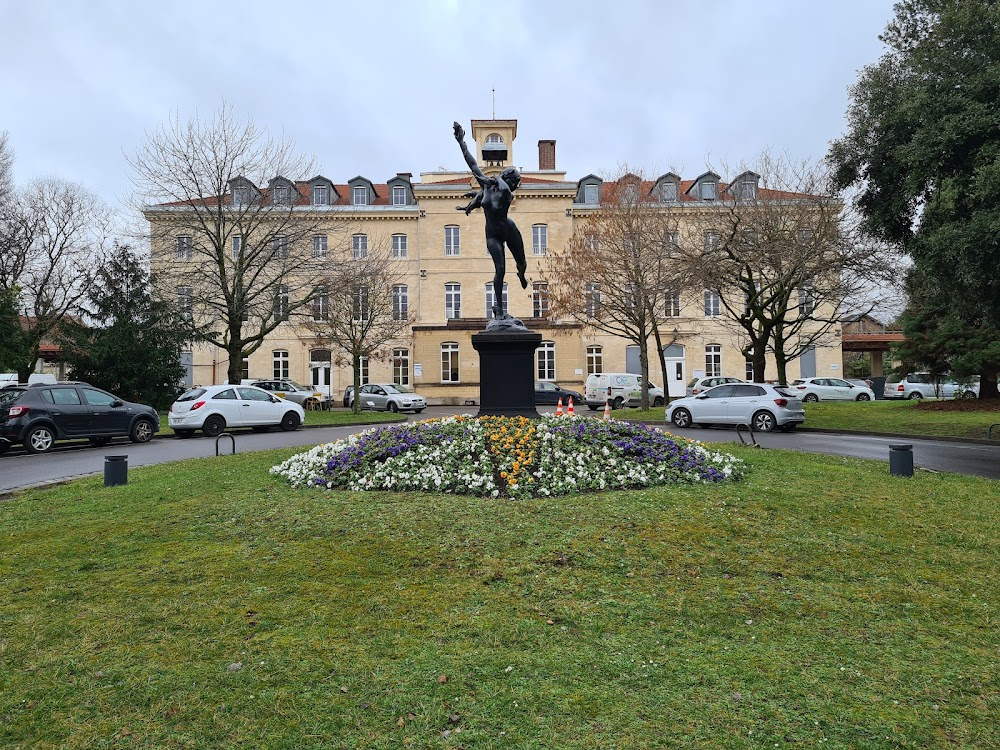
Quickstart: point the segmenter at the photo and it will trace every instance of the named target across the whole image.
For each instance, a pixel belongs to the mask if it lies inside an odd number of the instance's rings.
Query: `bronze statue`
[[[512,219],[508,218],[508,210],[513,200],[513,191],[519,187],[521,176],[517,169],[510,166],[494,177],[486,177],[464,142],[465,131],[459,123],[454,122],[454,135],[461,148],[466,161],[481,188],[478,192],[471,192],[462,196],[473,198],[468,204],[457,208],[468,215],[477,208],[482,208],[486,219],[486,244],[495,266],[495,274],[493,282],[494,300],[493,312],[496,319],[510,318],[503,308],[503,283],[506,266],[504,244],[509,249],[516,263],[517,272],[522,288],[526,288],[528,283],[525,273],[527,268],[523,242],[520,232]]]

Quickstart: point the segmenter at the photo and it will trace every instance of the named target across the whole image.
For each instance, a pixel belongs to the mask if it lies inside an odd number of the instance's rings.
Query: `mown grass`
[[[293,491],[265,473],[290,450],[135,469],[125,487],[104,488],[98,479],[26,493],[0,505],[0,746],[7,748],[332,748],[635,748],[684,747],[983,748],[1000,746],[998,482],[925,472],[910,479],[889,477],[884,463],[736,448],[751,467],[746,482],[511,502],[450,496]]]
[[[304,425],[309,426],[343,426],[363,424],[373,424],[406,421],[406,414],[390,413],[392,412],[363,411],[357,414],[347,409],[335,409],[326,411],[306,411]],[[168,414],[160,413],[160,434],[173,435],[173,430],[168,426]]]
[[[1000,423],[1000,411],[988,410],[936,411],[928,408],[932,403],[922,404],[912,401],[879,401],[869,402],[825,402],[805,404],[806,420],[804,427],[854,432],[986,439],[991,425]],[[643,411],[638,409],[625,409],[613,412],[614,418],[651,422],[664,422],[665,410],[660,408]],[[962,407],[971,407],[975,402],[959,402]],[[1000,426],[993,430],[994,438],[1000,436]]]

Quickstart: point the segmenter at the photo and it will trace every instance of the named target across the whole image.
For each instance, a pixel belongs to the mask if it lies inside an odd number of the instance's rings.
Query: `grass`
[[[267,476],[267,468],[295,452],[284,450],[134,469],[128,486],[105,489],[97,479],[26,493],[0,505],[0,746],[7,748],[634,748],[669,747],[983,748],[1000,746],[998,482],[925,472],[910,479],[889,477],[885,463],[736,448],[750,466],[748,480],[737,484],[674,487],[516,502],[441,495],[296,491]]]
[[[805,427],[854,432],[986,439],[991,425],[1000,423],[1000,411],[984,407],[980,401],[930,401],[926,402],[877,400],[872,402],[825,402],[804,404],[806,415]],[[616,418],[651,422],[664,422],[665,410],[660,408],[651,410],[627,409],[611,412]],[[954,404],[963,408],[959,410],[938,410],[934,407]],[[999,426],[993,432],[995,439],[1000,433]]]
[[[363,424],[374,424],[406,421],[406,414],[390,413],[392,412],[363,411],[358,414],[346,409],[335,409],[326,411],[306,411],[304,425],[309,426],[345,426]],[[160,434],[172,435],[173,431],[168,425],[168,417],[166,413],[160,413]]]

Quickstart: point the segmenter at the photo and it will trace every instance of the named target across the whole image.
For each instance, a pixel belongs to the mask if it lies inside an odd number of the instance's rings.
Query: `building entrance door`
[[[668,381],[665,385],[666,395],[671,398],[684,396],[686,392],[686,379],[685,350],[683,345],[674,344],[663,348],[663,352]]]
[[[310,354],[310,362],[311,384],[315,390],[325,394],[331,399],[334,397],[331,391],[331,356],[329,350],[313,350]]]

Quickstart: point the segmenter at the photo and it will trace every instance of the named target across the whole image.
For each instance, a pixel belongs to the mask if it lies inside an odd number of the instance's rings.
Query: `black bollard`
[[[900,444],[898,445],[890,445],[889,466],[891,476],[912,477],[914,472],[914,468],[912,450],[912,444]]]
[[[127,485],[128,455],[105,455],[104,480],[105,487],[114,486]]]

